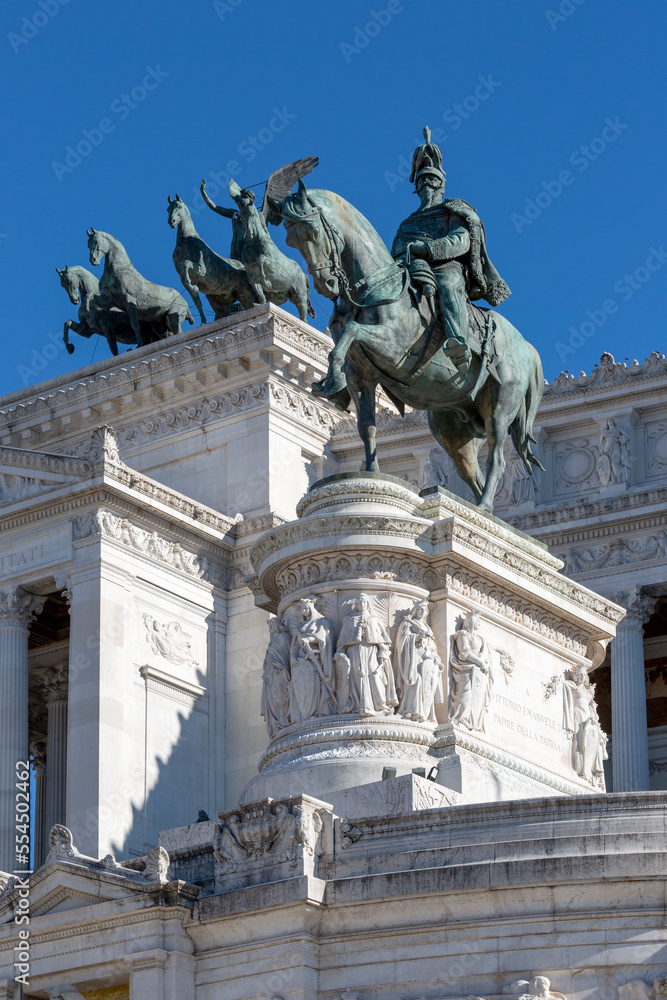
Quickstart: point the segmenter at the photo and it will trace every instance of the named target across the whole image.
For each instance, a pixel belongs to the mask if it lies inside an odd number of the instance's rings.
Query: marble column
[[[29,760],[28,689],[28,637],[31,620],[43,609],[43,600],[16,587],[0,592],[0,870],[10,872],[15,869],[16,799],[16,762]]]
[[[66,661],[49,669],[44,681],[45,699],[47,706],[47,741],[45,803],[45,830],[47,840],[53,824],[66,824],[67,728],[68,662]]]
[[[612,754],[613,776],[613,792],[646,790],[649,786],[648,745],[643,639],[644,626],[651,616],[657,600],[643,594],[640,587],[636,586],[614,595],[612,599],[626,609],[626,617],[618,624],[616,637],[611,644]]]
[[[43,864],[47,852],[46,847],[48,840],[46,828],[45,803],[46,759],[46,743],[43,739],[30,744],[30,751],[33,761],[33,768],[35,776],[34,829],[34,855],[33,862],[35,870]]]

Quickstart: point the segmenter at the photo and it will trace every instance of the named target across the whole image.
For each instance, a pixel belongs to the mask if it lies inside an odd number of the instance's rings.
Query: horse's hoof
[[[73,345],[69,343],[65,345],[68,354],[73,354],[74,352],[74,347]]]
[[[328,374],[323,380],[313,383],[311,387],[314,394],[329,397],[336,395],[346,388],[347,385],[345,376],[341,374],[338,376]]]

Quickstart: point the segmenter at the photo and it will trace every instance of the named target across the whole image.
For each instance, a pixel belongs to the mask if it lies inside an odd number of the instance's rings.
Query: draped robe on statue
[[[291,654],[290,717],[292,723],[304,721],[316,715],[328,715],[335,711],[334,689],[333,636],[332,626],[325,618],[316,613],[300,623],[292,641]]]
[[[434,635],[425,619],[408,614],[400,625],[396,639],[396,664],[398,683],[400,691],[399,713],[415,720],[436,722],[435,711],[435,704],[443,701],[442,673],[443,665],[438,655]]]
[[[595,706],[593,692],[588,685],[566,677],[563,683],[563,702],[564,728],[572,734],[572,764],[579,775],[589,780],[594,777],[600,777],[603,773],[603,762],[607,757],[606,745],[607,739],[600,726]]]
[[[390,638],[383,624],[377,616],[361,612],[349,616],[343,621],[338,642],[338,651],[346,654],[350,663],[349,687],[352,710],[362,715],[371,715],[390,711],[397,703],[394,679],[390,657]]]
[[[451,721],[461,723],[471,730],[484,731],[486,713],[490,702],[491,688],[490,657],[486,641],[480,635],[463,627],[453,634],[451,642],[450,667],[450,713]]]
[[[289,724],[290,680],[290,658],[291,640],[288,632],[283,629],[272,636],[264,659],[263,680],[260,713],[265,719],[269,735],[273,736],[277,731]]]

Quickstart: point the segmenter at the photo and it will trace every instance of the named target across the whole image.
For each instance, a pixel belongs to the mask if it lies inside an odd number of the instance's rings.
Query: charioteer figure
[[[468,338],[468,302],[483,298],[492,306],[498,306],[510,296],[510,290],[490,261],[486,249],[485,229],[473,207],[461,199],[444,199],[445,179],[440,148],[430,141],[431,131],[427,126],[424,130],[425,144],[418,146],[413,154],[411,178],[421,202],[420,208],[401,223],[392,246],[393,257],[406,263],[418,284],[426,291],[435,287],[437,317],[445,333],[445,351],[459,370],[467,369],[472,358]]]

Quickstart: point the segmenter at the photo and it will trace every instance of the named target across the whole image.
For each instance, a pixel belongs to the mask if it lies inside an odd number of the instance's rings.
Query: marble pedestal
[[[560,574],[562,562],[549,554],[546,547],[440,488],[417,492],[405,482],[379,474],[359,473],[319,481],[299,503],[298,519],[275,528],[260,537],[250,555],[257,574],[258,603],[279,615],[280,647],[272,645],[265,668],[265,709],[278,692],[268,748],[241,799],[242,803],[307,794],[339,806],[351,789],[415,771],[472,802],[604,791],[602,768],[605,740],[599,725],[588,671],[600,662],[624,610]],[[393,674],[376,700],[375,711],[360,714],[359,673],[380,677],[380,659]],[[330,648],[299,662],[300,634],[308,617]],[[427,688],[439,656],[439,684],[434,697],[415,717],[414,683]],[[423,638],[406,647],[403,639],[421,601]],[[304,719],[304,685],[317,685],[314,714]],[[331,658],[342,651],[348,654],[346,678]],[[436,653],[428,658],[423,651],[431,642]],[[387,689],[396,686],[394,704]]]

